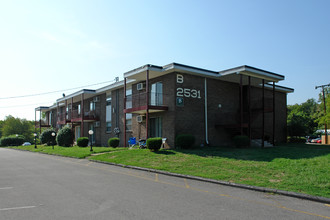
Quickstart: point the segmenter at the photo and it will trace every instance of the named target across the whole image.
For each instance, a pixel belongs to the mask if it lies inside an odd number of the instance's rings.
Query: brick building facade
[[[58,129],[65,125],[71,126],[75,135],[75,140],[79,137],[88,136],[88,130],[94,130],[93,143],[99,146],[106,146],[108,138],[116,136],[120,138],[122,146],[127,146],[127,142],[130,137],[136,137],[136,139],[145,139],[149,137],[163,137],[171,147],[175,147],[175,137],[180,134],[191,134],[195,136],[195,145],[230,145],[232,138],[236,135],[247,135],[252,140],[266,140],[273,143],[286,141],[286,99],[287,93],[292,93],[293,89],[282,87],[274,84],[284,79],[284,76],[248,66],[243,66],[218,72],[198,68],[175,63],[163,66],[146,65],[128,72],[124,73],[124,80],[96,90],[82,90],[61,98],[57,100],[57,104],[50,107],[38,107],[35,111],[46,112],[46,117],[45,121],[40,120],[36,127],[51,126]],[[266,142],[261,141],[261,146]]]

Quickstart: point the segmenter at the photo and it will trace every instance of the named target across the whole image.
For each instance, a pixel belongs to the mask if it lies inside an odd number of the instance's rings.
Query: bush
[[[48,129],[46,130],[41,133],[40,140],[42,144],[47,144],[48,146],[55,145],[56,143],[56,134],[53,138],[52,134],[54,131],[55,135],[56,133],[54,129]]]
[[[187,149],[192,148],[195,141],[195,137],[193,135],[189,134],[181,134],[177,136],[175,140],[176,145],[178,148]]]
[[[148,138],[146,142],[146,144],[147,148],[151,151],[157,151],[161,148],[162,142],[162,138],[158,137],[154,138]]]
[[[71,129],[72,128],[66,127],[65,127],[60,130],[59,131],[56,138],[57,144],[60,146],[68,147],[72,145],[73,137],[73,133]]]
[[[249,145],[249,137],[244,135],[238,135],[234,137],[233,140],[235,146],[238,147],[248,147]]]
[[[115,137],[108,139],[108,146],[111,147],[115,148],[119,146],[120,139],[116,137]]]
[[[9,135],[11,136],[1,138],[0,142],[1,146],[19,146],[23,144],[25,140],[25,137],[21,135],[15,136],[17,135]]]
[[[288,137],[288,143],[305,143],[306,142],[306,138],[304,137]]]
[[[88,137],[81,137],[77,139],[77,145],[80,147],[87,147],[89,142],[89,141]]]

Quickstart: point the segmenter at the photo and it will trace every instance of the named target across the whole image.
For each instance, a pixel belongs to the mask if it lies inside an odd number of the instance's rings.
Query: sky
[[[110,84],[117,76],[122,80],[124,73],[146,64],[165,65],[174,62],[215,71],[219,71],[243,65],[248,65],[283,75],[286,79],[278,85],[294,88],[294,93],[288,94],[287,104],[300,104],[310,98],[318,99],[319,90],[315,86],[330,83],[330,0],[279,0],[275,1],[255,0],[246,1],[198,0],[128,1],[96,0],[90,1],[82,0],[30,1],[0,0],[0,121],[9,115],[34,121],[36,106],[51,106],[64,93],[69,94],[82,89],[96,89]]]

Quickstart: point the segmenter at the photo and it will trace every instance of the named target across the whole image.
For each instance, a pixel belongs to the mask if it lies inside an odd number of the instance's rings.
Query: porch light
[[[36,141],[37,133],[32,134],[34,135],[35,148],[34,146],[35,150],[37,148],[36,143]]]
[[[93,145],[92,142],[93,144],[92,138],[93,132],[94,134],[93,130],[89,130],[88,132],[91,137],[90,138],[90,148],[91,146],[90,151],[92,152],[93,151],[92,146]]]
[[[54,141],[52,139],[52,148],[54,151]],[[51,136],[52,134],[52,137],[55,137],[56,133],[54,132],[52,132]]]

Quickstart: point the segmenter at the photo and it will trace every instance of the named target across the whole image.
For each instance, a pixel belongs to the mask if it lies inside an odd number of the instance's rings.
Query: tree
[[[328,87],[326,88],[324,88],[324,92],[326,105],[326,115],[324,112],[324,103],[322,91],[319,95],[319,103],[320,101],[319,108],[319,112],[318,123],[320,128],[324,128],[325,121],[326,123],[327,121],[327,126],[329,130],[330,120],[330,88]]]
[[[319,117],[319,106],[315,100],[313,99],[308,99],[307,101],[299,105],[300,104],[290,105],[288,107],[288,115],[287,119],[288,129],[288,135],[291,136],[304,136],[313,134],[317,129],[318,125],[317,121]]]
[[[33,122],[31,121],[27,121],[26,119],[14,118],[14,117],[10,115],[5,118],[6,119],[2,122],[1,133],[2,137],[11,136],[9,135],[14,135],[18,134],[19,135],[23,135],[26,139],[26,141],[32,141],[33,139],[33,131],[34,133],[33,126]]]

